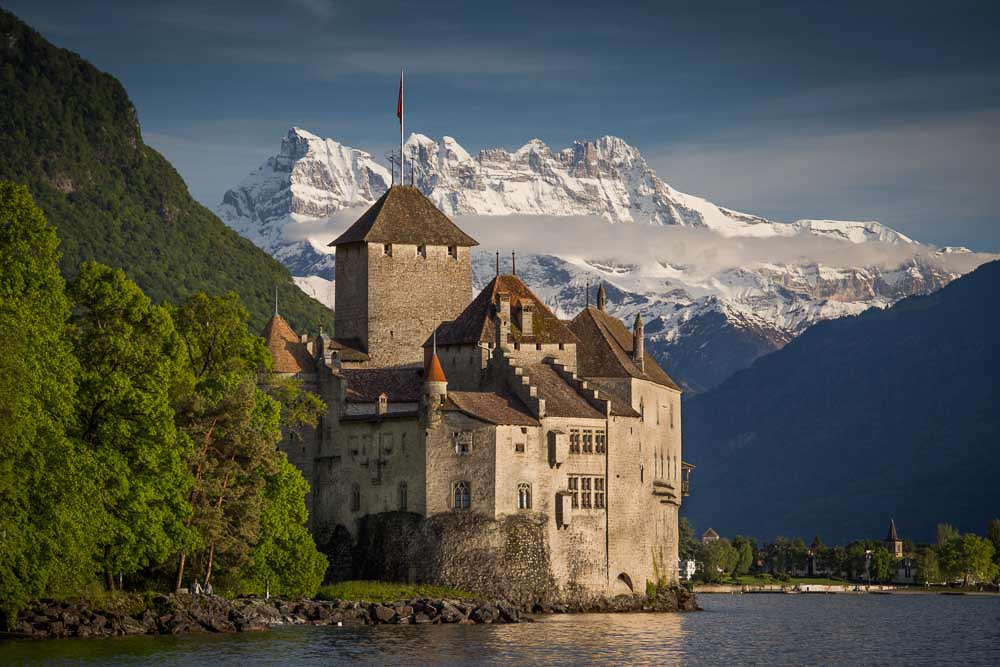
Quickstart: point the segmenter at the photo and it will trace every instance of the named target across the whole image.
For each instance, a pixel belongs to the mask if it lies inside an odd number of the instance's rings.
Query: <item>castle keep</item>
[[[677,580],[678,513],[688,467],[681,464],[680,389],[643,348],[643,322],[638,315],[631,328],[605,312],[603,287],[596,302],[569,320],[559,320],[517,275],[498,275],[473,299],[470,248],[477,245],[414,187],[394,186],[336,241],[336,335],[298,336],[276,312],[264,333],[279,373],[296,376],[328,406],[316,430],[289,434],[281,445],[312,486],[308,501],[313,532],[331,558],[332,576],[360,576],[427,581],[493,592],[514,600],[553,599],[645,591],[646,583]]]

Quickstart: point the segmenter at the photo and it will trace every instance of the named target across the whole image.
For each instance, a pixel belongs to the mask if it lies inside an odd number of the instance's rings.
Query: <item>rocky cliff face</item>
[[[451,136],[436,140],[415,133],[406,141],[407,182],[412,181],[447,214],[475,235],[486,218],[496,230],[561,219],[557,235],[568,239],[565,249],[557,241],[518,259],[518,272],[560,316],[570,317],[586,304],[586,284],[606,283],[610,312],[627,319],[642,309],[651,346],[667,369],[692,391],[711,387],[766,353],[777,349],[815,322],[859,313],[873,306],[883,308],[904,297],[934,291],[988,258],[955,247],[937,251],[876,222],[810,220],[782,223],[720,207],[701,198],[681,193],[660,180],[636,149],[615,136],[579,143],[556,152],[537,139],[512,152],[497,147],[471,155]],[[325,244],[390,185],[391,174],[366,153],[293,127],[282,142],[281,151],[226,194],[217,212],[225,222],[285,263],[314,293],[318,279],[334,279],[333,258]],[[693,234],[674,245],[693,242],[703,249],[679,261],[673,248],[661,253],[664,229]],[[481,288],[496,271],[492,248],[474,254],[475,283]],[[579,239],[593,231],[585,225],[598,219],[613,225],[612,241],[597,240],[583,253]],[[740,257],[741,244],[756,244],[756,252]],[[731,250],[724,258],[712,246],[716,243]],[[764,261],[770,246],[781,259]]]

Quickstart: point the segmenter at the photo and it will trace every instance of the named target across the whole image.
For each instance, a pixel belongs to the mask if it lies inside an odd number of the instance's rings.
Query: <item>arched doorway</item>
[[[618,575],[615,583],[614,590],[615,594],[629,594],[634,593],[634,587],[630,576],[627,573],[623,572]]]

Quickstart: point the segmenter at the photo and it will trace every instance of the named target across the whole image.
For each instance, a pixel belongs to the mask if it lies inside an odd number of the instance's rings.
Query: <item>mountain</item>
[[[407,177],[483,244],[473,261],[477,287],[486,284],[496,269],[491,248],[532,247],[531,253],[518,259],[518,270],[560,316],[569,317],[585,305],[587,281],[607,283],[610,312],[627,319],[642,309],[651,351],[689,392],[709,389],[764,354],[780,348],[815,322],[885,307],[906,296],[932,292],[989,258],[955,248],[940,252],[876,222],[810,220],[782,223],[734,211],[677,191],[661,180],[634,147],[612,136],[554,152],[537,138],[514,152],[494,148],[472,155],[450,136],[437,141],[415,133],[406,141]],[[226,223],[282,261],[296,276],[334,279],[334,259],[325,244],[390,185],[391,175],[367,153],[293,127],[282,141],[280,152],[225,194],[217,212]]]
[[[890,307],[815,325],[780,350],[757,360],[751,367],[686,403],[683,424],[685,459],[698,465],[684,511],[697,528],[713,527],[723,535],[746,534],[769,540],[777,535],[808,538],[818,533],[827,544],[882,536],[888,518],[893,517],[905,538],[931,541],[937,522],[950,522],[963,531],[981,532],[1000,509],[1000,353],[1000,309],[995,308],[1000,287],[1000,262],[993,261],[931,295],[911,297]]]
[[[121,83],[71,52],[57,48],[9,12],[0,12],[0,178],[26,184],[61,238],[62,270],[71,279],[82,261],[94,260],[122,269],[156,302],[179,302],[195,291],[239,293],[251,315],[251,325],[260,331],[273,311],[276,287],[282,314],[298,328],[333,321],[328,309],[296,288],[287,269],[222,223],[213,213],[192,199],[181,177],[162,156],[143,143],[137,113]]]

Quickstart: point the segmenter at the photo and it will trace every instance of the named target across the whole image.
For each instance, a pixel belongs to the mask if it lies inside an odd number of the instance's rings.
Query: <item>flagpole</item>
[[[403,156],[403,116],[405,115],[403,109],[403,70],[399,70],[399,185],[406,185],[406,157]]]

